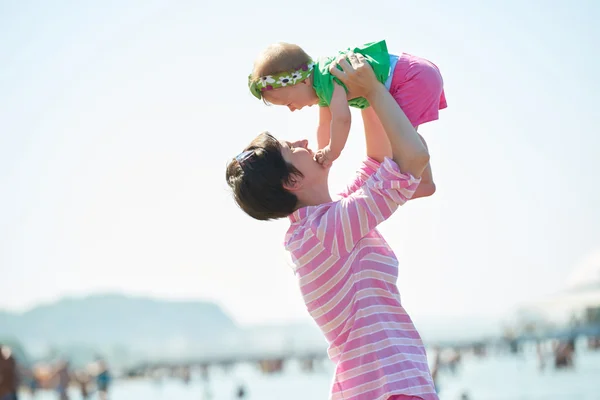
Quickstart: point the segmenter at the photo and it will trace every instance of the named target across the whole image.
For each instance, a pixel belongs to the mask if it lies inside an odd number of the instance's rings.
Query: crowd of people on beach
[[[555,369],[571,369],[575,367],[576,340],[572,338],[567,340],[554,340],[551,344],[551,350],[548,352],[547,346],[540,342],[536,343],[536,352],[538,360],[538,366],[540,370],[544,370],[549,363],[548,359],[552,360],[550,364],[554,366]],[[590,338],[588,341],[588,347],[591,351],[598,349],[592,345],[595,338]]]
[[[99,400],[107,400],[111,379],[111,375],[107,364],[101,357],[86,366],[74,369],[67,360],[61,360],[48,364],[37,364],[33,366],[27,366],[17,360],[10,347],[0,344],[0,400],[18,400],[18,395],[20,388],[25,388],[34,399],[39,389],[51,390],[55,392],[58,400],[70,400],[69,393],[69,388],[77,388],[82,399],[88,399],[93,393],[97,393]]]

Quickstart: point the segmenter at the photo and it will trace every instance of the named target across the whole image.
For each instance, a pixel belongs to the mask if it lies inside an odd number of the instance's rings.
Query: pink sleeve
[[[381,163],[371,157],[367,157],[361,164],[361,165],[357,171],[354,179],[346,188],[343,192],[339,193],[339,196],[345,198],[347,197],[362,187],[369,177],[375,173],[379,167],[380,167]]]
[[[324,245],[331,248],[333,252],[346,253],[351,252],[357,242],[370,232],[379,224],[391,216],[399,206],[403,204],[412,197],[420,182],[420,178],[415,178],[411,175],[402,173],[395,162],[387,157],[377,171],[368,178],[361,187],[354,192],[339,201],[325,213],[320,219],[317,230],[317,236]]]

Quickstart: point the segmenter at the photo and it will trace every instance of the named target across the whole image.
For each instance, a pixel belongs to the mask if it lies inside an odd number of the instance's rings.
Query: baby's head
[[[254,96],[268,103],[286,106],[292,111],[317,104],[318,98],[312,86],[312,70],[314,65],[310,56],[300,47],[294,44],[284,43],[275,43],[264,50],[255,61],[252,73],[249,77],[249,87]]]

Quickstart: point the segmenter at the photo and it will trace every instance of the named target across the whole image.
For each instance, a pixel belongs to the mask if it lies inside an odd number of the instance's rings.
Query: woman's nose
[[[293,145],[296,147],[300,147],[307,148],[308,142],[309,141],[305,139],[303,140],[298,141]]]

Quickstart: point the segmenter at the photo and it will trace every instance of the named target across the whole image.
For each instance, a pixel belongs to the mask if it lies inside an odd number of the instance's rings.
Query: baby
[[[370,106],[365,98],[352,96],[341,82],[331,74],[330,67],[338,57],[349,51],[363,55],[372,67],[378,80],[384,84],[407,116],[415,128],[424,123],[439,119],[439,110],[447,107],[443,86],[443,81],[438,68],[430,61],[405,53],[399,56],[388,53],[386,41],[379,41],[343,51],[336,56],[319,58],[316,62],[300,47],[294,44],[284,43],[273,44],[263,51],[255,61],[252,73],[249,77],[249,88],[253,95],[267,103],[286,106],[292,111],[298,110],[308,106],[319,105],[319,121],[317,133],[317,141],[319,150],[315,155],[316,160],[323,166],[328,167],[339,157],[347,141],[351,123],[350,106],[362,109]],[[432,180],[429,166],[422,176],[422,184]]]

